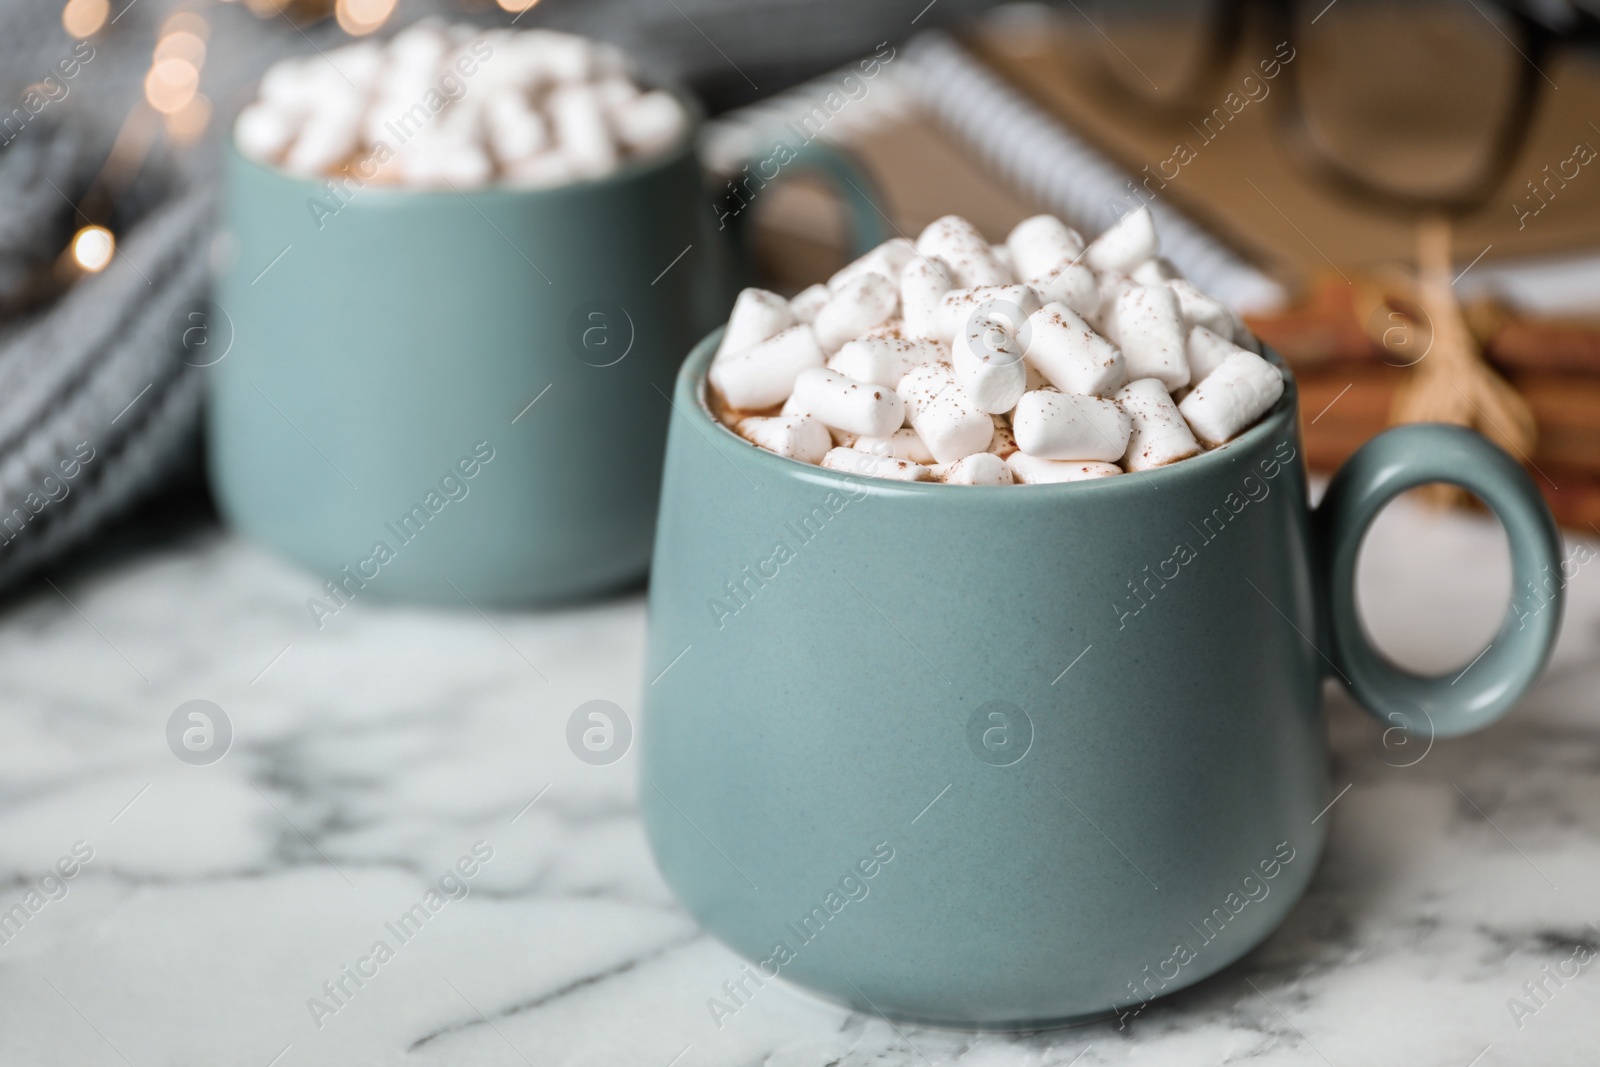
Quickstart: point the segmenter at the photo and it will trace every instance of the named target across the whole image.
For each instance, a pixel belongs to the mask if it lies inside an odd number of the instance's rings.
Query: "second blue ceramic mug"
[[[722,427],[705,407],[704,380],[716,336],[695,350],[678,378],[650,600],[649,680],[641,726],[641,806],[660,870],[697,920],[749,961],[703,996],[707,1014],[721,1026],[780,975],[865,1012],[958,1026],[1031,1028],[1136,1010],[1237,960],[1274,930],[1311,880],[1330,820],[1319,818],[1331,799],[1320,694],[1328,677],[1341,680],[1388,727],[1448,737],[1502,716],[1534,682],[1560,628],[1560,588],[1515,606],[1490,648],[1459,677],[1420,678],[1392,666],[1369,645],[1356,616],[1355,555],[1371,518],[1397,493],[1438,480],[1470,488],[1500,517],[1510,539],[1515,590],[1550,590],[1560,561],[1556,529],[1523,470],[1487,441],[1457,427],[1411,426],[1379,436],[1338,473],[1319,507],[1308,511],[1294,383],[1259,425],[1222,447],[1163,469],[1069,485],[968,488],[862,479],[759,451]]]
[[[225,220],[234,248],[215,300],[232,329],[232,349],[211,368],[208,428],[210,478],[222,512],[236,528],[308,567],[328,585],[324,611],[365,596],[500,605],[550,603],[601,593],[642,577],[648,564],[674,372],[694,339],[727,313],[740,278],[734,226],[720,227],[695,150],[696,121],[673,148],[603,178],[544,189],[421,190],[308,181],[229,153]],[[887,237],[868,197],[869,183],[841,154],[813,141],[781,172],[833,178],[861,253]]]

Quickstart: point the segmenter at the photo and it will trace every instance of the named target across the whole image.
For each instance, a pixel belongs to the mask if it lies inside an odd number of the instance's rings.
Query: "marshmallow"
[[[913,340],[906,335],[903,327],[903,320],[898,318],[892,318],[866,331],[860,336],[859,340]]]
[[[493,50],[491,58],[483,64],[473,79],[483,78],[486,87],[492,90],[514,87],[529,91],[545,90],[553,80],[544,62],[543,50],[527,33],[492,31],[483,35]]]
[[[992,414],[1008,411],[1018,403],[1026,388],[1026,374],[1022,346],[1013,332],[1018,324],[1007,320],[1018,313],[1013,307],[1008,315],[992,304],[984,304],[980,308],[994,308],[994,313],[983,312],[970,317],[963,335],[954,340],[951,351],[955,380],[981,411]]]
[[[792,394],[780,408],[779,415],[785,417],[807,416],[820,423],[823,421],[810,410],[810,404]],[[830,427],[823,423],[834,447],[854,448],[861,438],[859,434],[835,427]]]
[[[364,144],[371,145],[382,143],[393,145],[397,139],[394,131],[406,132],[415,130],[422,121],[421,116],[427,114],[426,105],[420,104],[420,93],[413,95],[383,89],[372,101],[361,121],[361,132]],[[413,109],[420,107],[420,112],[413,113]]]
[[[547,105],[551,122],[560,148],[572,161],[578,172],[586,176],[597,176],[614,169],[617,163],[617,153],[600,100],[590,87],[579,85],[564,85],[551,93]]]
[[[969,485],[1014,485],[1014,478],[1006,460],[990,452],[979,452],[959,460],[936,472],[946,484]]]
[[[1182,317],[1188,327],[1202,326],[1222,336],[1232,336],[1232,323],[1230,313],[1221,303],[1204,294],[1192,284],[1184,280],[1174,279],[1163,283],[1177,297]]]
[[[1033,391],[1055,387],[1034,364],[1025,360],[1024,364],[1025,370],[1025,391]]]
[[[355,151],[359,145],[360,111],[353,101],[342,100],[310,114],[283,160],[283,167],[292,173],[307,176],[337,170]]]
[[[1183,280],[1183,276],[1171,262],[1164,257],[1156,256],[1147,260],[1132,271],[1130,277],[1139,284],[1148,285],[1159,285],[1171,280]]]
[[[1125,385],[1116,395],[1116,399],[1131,420],[1132,430],[1122,465],[1129,471],[1147,470],[1193,456],[1202,450],[1160,379],[1142,378]]]
[[[969,221],[953,215],[938,219],[923,230],[916,243],[916,251],[926,257],[938,256],[949,267],[954,284],[963,288],[1007,284],[1013,281],[1012,276],[995,257],[990,245]]]
[[[946,349],[936,341],[887,337],[867,337],[845,343],[827,362],[829,368],[858,380],[893,387],[914,367],[924,363],[942,361],[946,356]]]
[[[487,152],[488,145],[484,109],[478,99],[470,101],[463,99],[454,106],[446,108],[438,117],[435,123],[422,132],[427,135],[441,135],[447,138],[471,142],[473,147]]]
[[[438,20],[422,20],[383,44],[366,41],[273,65],[261,78],[259,104],[244,111],[234,131],[242,152],[300,175],[337,175],[351,158],[372,158],[386,145],[376,178],[428,186],[481,186],[497,180],[516,187],[537,188],[600,176],[616,169],[624,159],[660,153],[680,140],[689,118],[678,98],[664,91],[643,92],[631,81],[620,53],[573,36],[549,31],[480,31],[469,25],[448,27]]]
[[[1084,260],[1097,272],[1111,271],[1128,274],[1156,254],[1159,244],[1152,216],[1147,206],[1126,214],[1091,243],[1084,252]]]
[[[833,446],[829,432],[820,420],[806,415],[797,416],[753,417],[742,418],[736,425],[737,431],[753,444],[782,456],[813,464],[819,463]]]
[[[566,184],[580,177],[568,156],[556,151],[549,151],[516,161],[504,173],[508,185],[520,188],[548,188]]]
[[[794,319],[799,322],[812,323],[818,310],[831,299],[832,293],[825,284],[814,284],[799,293],[789,301],[789,306]]]
[[[593,45],[586,39],[568,34],[537,30],[529,31],[531,42],[538,46],[545,70],[556,80],[564,82],[582,82],[593,75],[597,58]]]
[[[656,153],[676,142],[688,123],[681,104],[669,93],[659,90],[638,94],[634,95],[609,109],[617,135],[626,146],[636,154],[645,155]],[[631,84],[624,82],[630,90]]]
[[[943,262],[936,257],[925,257],[914,260],[905,266],[900,277],[901,301],[906,334],[912,337],[934,340],[947,341],[940,324],[940,309],[943,296],[955,286],[950,272]]]
[[[927,465],[935,462],[931,451],[911,427],[902,427],[886,437],[858,437],[850,447],[878,455],[908,460]]]
[[[450,45],[439,19],[422,19],[396,34],[387,45],[388,58],[395,67],[414,69],[425,68],[437,68]]]
[[[430,81],[465,50],[466,40],[451,40],[441,19],[425,18],[416,22],[386,42],[363,42],[379,46],[381,63],[372,87],[380,92],[400,88],[410,89]],[[323,53],[334,63],[353,45]]]
[[[436,88],[441,61],[437,59],[423,60],[402,60],[396,57],[391,46],[386,64],[374,86],[374,98],[390,101],[396,112],[417,107],[416,119],[423,120],[431,111],[424,99],[427,93]]]
[[[1028,285],[1035,290],[1041,303],[1059,302],[1081,315],[1088,316],[1095,315],[1099,307],[1100,295],[1097,279],[1089,268],[1081,264],[1069,263],[1047,277],[1030,281]]]
[[[898,284],[903,269],[917,256],[916,248],[910,241],[903,238],[895,238],[884,243],[841,269],[828,279],[827,286],[832,292],[840,292],[847,284],[866,273],[877,273]]]
[[[420,134],[407,143],[398,158],[401,174],[407,183],[422,186],[457,186],[480,185],[487,181],[492,165],[487,155],[473,143],[442,134]]]
[[[1170,392],[1190,383],[1190,371],[1186,355],[1187,327],[1182,316],[1177,296],[1170,289],[1132,285],[1117,297],[1110,316],[1108,334],[1121,350],[1129,379],[1158,378]]]
[[[1179,406],[1179,411],[1197,436],[1208,444],[1215,446],[1229,440],[1254,423],[1272,407],[1283,393],[1285,383],[1279,370],[1262,357],[1251,352],[1239,350],[1231,354],[1187,396]]]
[[[830,427],[869,437],[882,437],[892,433],[904,424],[904,406],[898,394],[888,387],[861,382],[825,367],[803,370],[794,381],[792,397],[801,407]]]
[[[1103,462],[1059,461],[1040,458],[1018,451],[1007,457],[1006,461],[1018,483],[1025,484],[1047,484],[1088,480],[1123,474],[1122,469],[1115,464]]]
[[[1027,359],[1053,385],[1067,393],[1109,395],[1124,384],[1126,377],[1123,354],[1079,316],[1062,304],[1052,302],[1030,316]]]
[[[492,95],[509,90],[521,90],[526,93],[542,87],[543,78],[537,58],[518,45],[524,35],[513,31],[487,31],[478,36],[480,54],[486,44],[491,54],[480,64],[472,50],[475,41],[461,42],[445,60],[446,67],[457,67],[464,59],[467,68],[478,67],[470,78],[471,92]]]
[[[1197,385],[1203,381],[1233,353],[1246,350],[1203,326],[1195,326],[1188,331],[1187,352],[1191,370],[1190,384]]]
[[[1085,318],[1098,330],[1114,341],[1112,317],[1116,302],[1123,293],[1139,287],[1126,276],[1112,272],[1107,272],[1097,276],[1097,298],[1096,309],[1093,314],[1086,314]]]
[[[810,326],[800,324],[789,328],[768,339],[741,350],[716,356],[708,373],[709,382],[720,392],[728,406],[737,410],[762,410],[781,403],[791,394],[796,379],[802,371],[823,366],[824,357]]]
[[[618,75],[609,75],[595,82],[594,90],[608,114],[615,120],[620,109],[641,95],[640,90],[627,77]]]
[[[496,157],[503,164],[513,163],[531,156],[545,149],[550,143],[550,132],[542,115],[532,109],[519,93],[503,92],[491,98],[486,106],[484,115],[489,141]]]
[[[342,47],[326,54],[326,60],[337,72],[341,81],[354,86],[358,92],[367,93],[374,87],[385,65],[384,50],[375,42],[368,41]]]
[[[1017,276],[1008,248],[1003,244],[990,244],[990,251],[996,260],[1013,279]]]
[[[976,322],[996,322],[1014,334],[1022,333],[1024,320],[1041,305],[1038,296],[1029,286],[1019,284],[952,289],[941,298],[938,315],[940,339],[951,344],[970,331]]]
[[[261,79],[259,93],[261,101],[293,113],[303,113],[315,105],[321,95],[331,84],[331,80],[339,80],[336,72],[322,57],[301,57],[280,61],[269,68]]]
[[[988,246],[963,219],[943,218],[920,237],[916,251],[906,240],[889,241],[788,301],[759,289],[742,292],[707,376],[719,418],[747,439],[780,455],[855,474],[966,485],[1042,484],[1101,478],[1177,462],[1238,436],[1276,403],[1286,387],[1277,367],[1228,339],[1243,327],[1231,311],[1180,278],[1167,262],[1152,257],[1147,215],[1107,232],[1099,241],[1103,270],[1074,263],[1082,241],[1066,226],[1042,216],[1016,227],[1005,246]],[[1013,280],[1024,270],[1043,270],[1033,281],[968,285],[943,255],[956,257],[970,278],[986,264]]]
[[[796,320],[787,301],[776,293],[756,288],[745,288],[737,297],[715,357],[720,358],[726,353],[737,352],[775,336],[780,332],[794,325]]]
[[[818,341],[826,353],[833,354],[846,343],[891,317],[898,303],[898,288],[885,276],[875,273],[866,273],[846,283],[817,313],[813,323]]]
[[[1012,427],[1019,450],[1041,459],[1118,461],[1126,452],[1131,432],[1131,420],[1115,401],[1098,397],[1070,394],[1049,390],[1026,393],[1019,401],[1012,416]]]
[[[249,105],[238,116],[234,129],[235,142],[245,156],[263,162],[271,162],[277,159],[298,132],[299,121],[285,109],[273,104],[263,102]]]
[[[886,457],[845,447],[831,449],[823,458],[820,465],[826,468],[867,477],[875,477],[903,481],[934,481],[933,472],[927,467],[914,462]]]
[[[1052,215],[1038,215],[1025,220],[1012,229],[1006,243],[1015,276],[1031,283],[1054,275],[1062,268],[1074,262],[1084,250],[1084,242],[1080,234]]]
[[[933,363],[913,368],[898,385],[897,390],[906,405],[907,419],[939,463],[952,463],[973,453],[987,450],[994,436],[994,423],[955,382],[953,369],[949,364]]]

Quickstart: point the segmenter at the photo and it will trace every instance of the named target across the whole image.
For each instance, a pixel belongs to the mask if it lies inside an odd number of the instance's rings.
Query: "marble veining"
[[[1308,895],[1268,943],[1219,975],[1123,1019],[1032,1035],[985,1035],[892,1024],[773,982],[718,1027],[705,1005],[741,964],[677,908],[652,865],[636,813],[635,754],[603,766],[577,760],[566,744],[567,717],[585,700],[610,700],[634,715],[640,701],[645,610],[638,594],[556,614],[489,614],[356,603],[317,630],[305,605],[317,581],[226,535],[205,530],[167,548],[44,586],[0,615],[0,680],[6,729],[0,760],[0,1063],[11,1065],[588,1065],[723,1067],[798,1065],[1303,1064],[1469,1067],[1592,1064],[1600,1041],[1600,928],[1600,582],[1587,562],[1573,577],[1563,640],[1545,679],[1507,720],[1472,738],[1401,745],[1330,686],[1326,710],[1334,755],[1329,847]],[[1482,517],[1431,514],[1404,502],[1385,513],[1371,541],[1361,589],[1373,629],[1404,663],[1459,671],[1491,633],[1510,584],[1498,526]],[[167,745],[167,719],[181,703],[202,698],[223,708],[234,734],[227,756],[206,766],[182,762]]]

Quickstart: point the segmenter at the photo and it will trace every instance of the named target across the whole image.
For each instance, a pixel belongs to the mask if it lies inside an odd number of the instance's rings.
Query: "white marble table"
[[[1590,1065],[1600,1044],[1600,977],[1588,969],[1533,1003],[1523,985],[1600,944],[1600,564],[1575,577],[1561,649],[1537,691],[1507,720],[1478,736],[1408,750],[1381,746],[1379,729],[1336,691],[1328,699],[1336,791],[1329,850],[1310,892],[1283,929],[1246,960],[1133,1020],[1016,1037],[897,1027],[772,984],[719,1031],[705,1003],[739,964],[676,907],[652,865],[636,814],[635,757],[596,767],[575,759],[563,737],[570,712],[592,698],[637,710],[645,616],[638,596],[552,615],[441,613],[357,603],[317,633],[304,606],[315,580],[227,536],[203,531],[178,544],[48,588],[0,614],[0,798],[0,1065],[37,1065],[562,1065],[1089,1064]],[[1401,503],[1380,521],[1363,581],[1375,631],[1404,662],[1439,669],[1466,663],[1494,627],[1509,586],[1499,527],[1489,520],[1421,513]],[[216,702],[235,731],[226,758],[205,767],[179,761],[165,739],[169,715],[192,698]],[[394,926],[477,844],[493,854],[402,929]],[[39,885],[62,859],[75,877]],[[1513,1019],[1510,997],[1537,1009]]]

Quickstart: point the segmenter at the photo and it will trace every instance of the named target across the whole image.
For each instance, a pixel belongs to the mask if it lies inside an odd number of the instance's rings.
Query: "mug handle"
[[[771,182],[798,176],[819,177],[832,186],[844,207],[851,244],[850,259],[858,258],[893,236],[888,221],[877,205],[884,199],[875,182],[848,151],[820,141],[812,141],[803,146]],[[750,258],[748,212],[741,211],[728,217],[732,248],[735,254],[726,274],[728,291],[735,295],[748,279]]]
[[[852,236],[851,260],[858,258],[894,236],[890,231],[891,225],[878,205],[884,198],[876,183],[849,151],[821,141],[812,141],[803,147],[793,165],[799,173],[807,173],[825,180],[834,187],[846,210],[849,231]]]
[[[1565,588],[1559,571],[1561,544],[1554,520],[1534,482],[1510,456],[1476,432],[1446,424],[1415,424],[1389,430],[1365,444],[1338,470],[1314,515],[1334,659],[1353,696],[1374,716],[1412,732],[1448,738],[1482,728],[1504,715],[1529,689],[1550,657],[1559,631]],[[1507,617],[1489,647],[1462,672],[1434,677],[1419,676],[1393,665],[1372,647],[1361,625],[1355,602],[1355,570],[1362,537],[1380,510],[1401,492],[1432,482],[1446,482],[1474,492],[1496,515],[1507,532],[1513,572],[1513,597]]]

